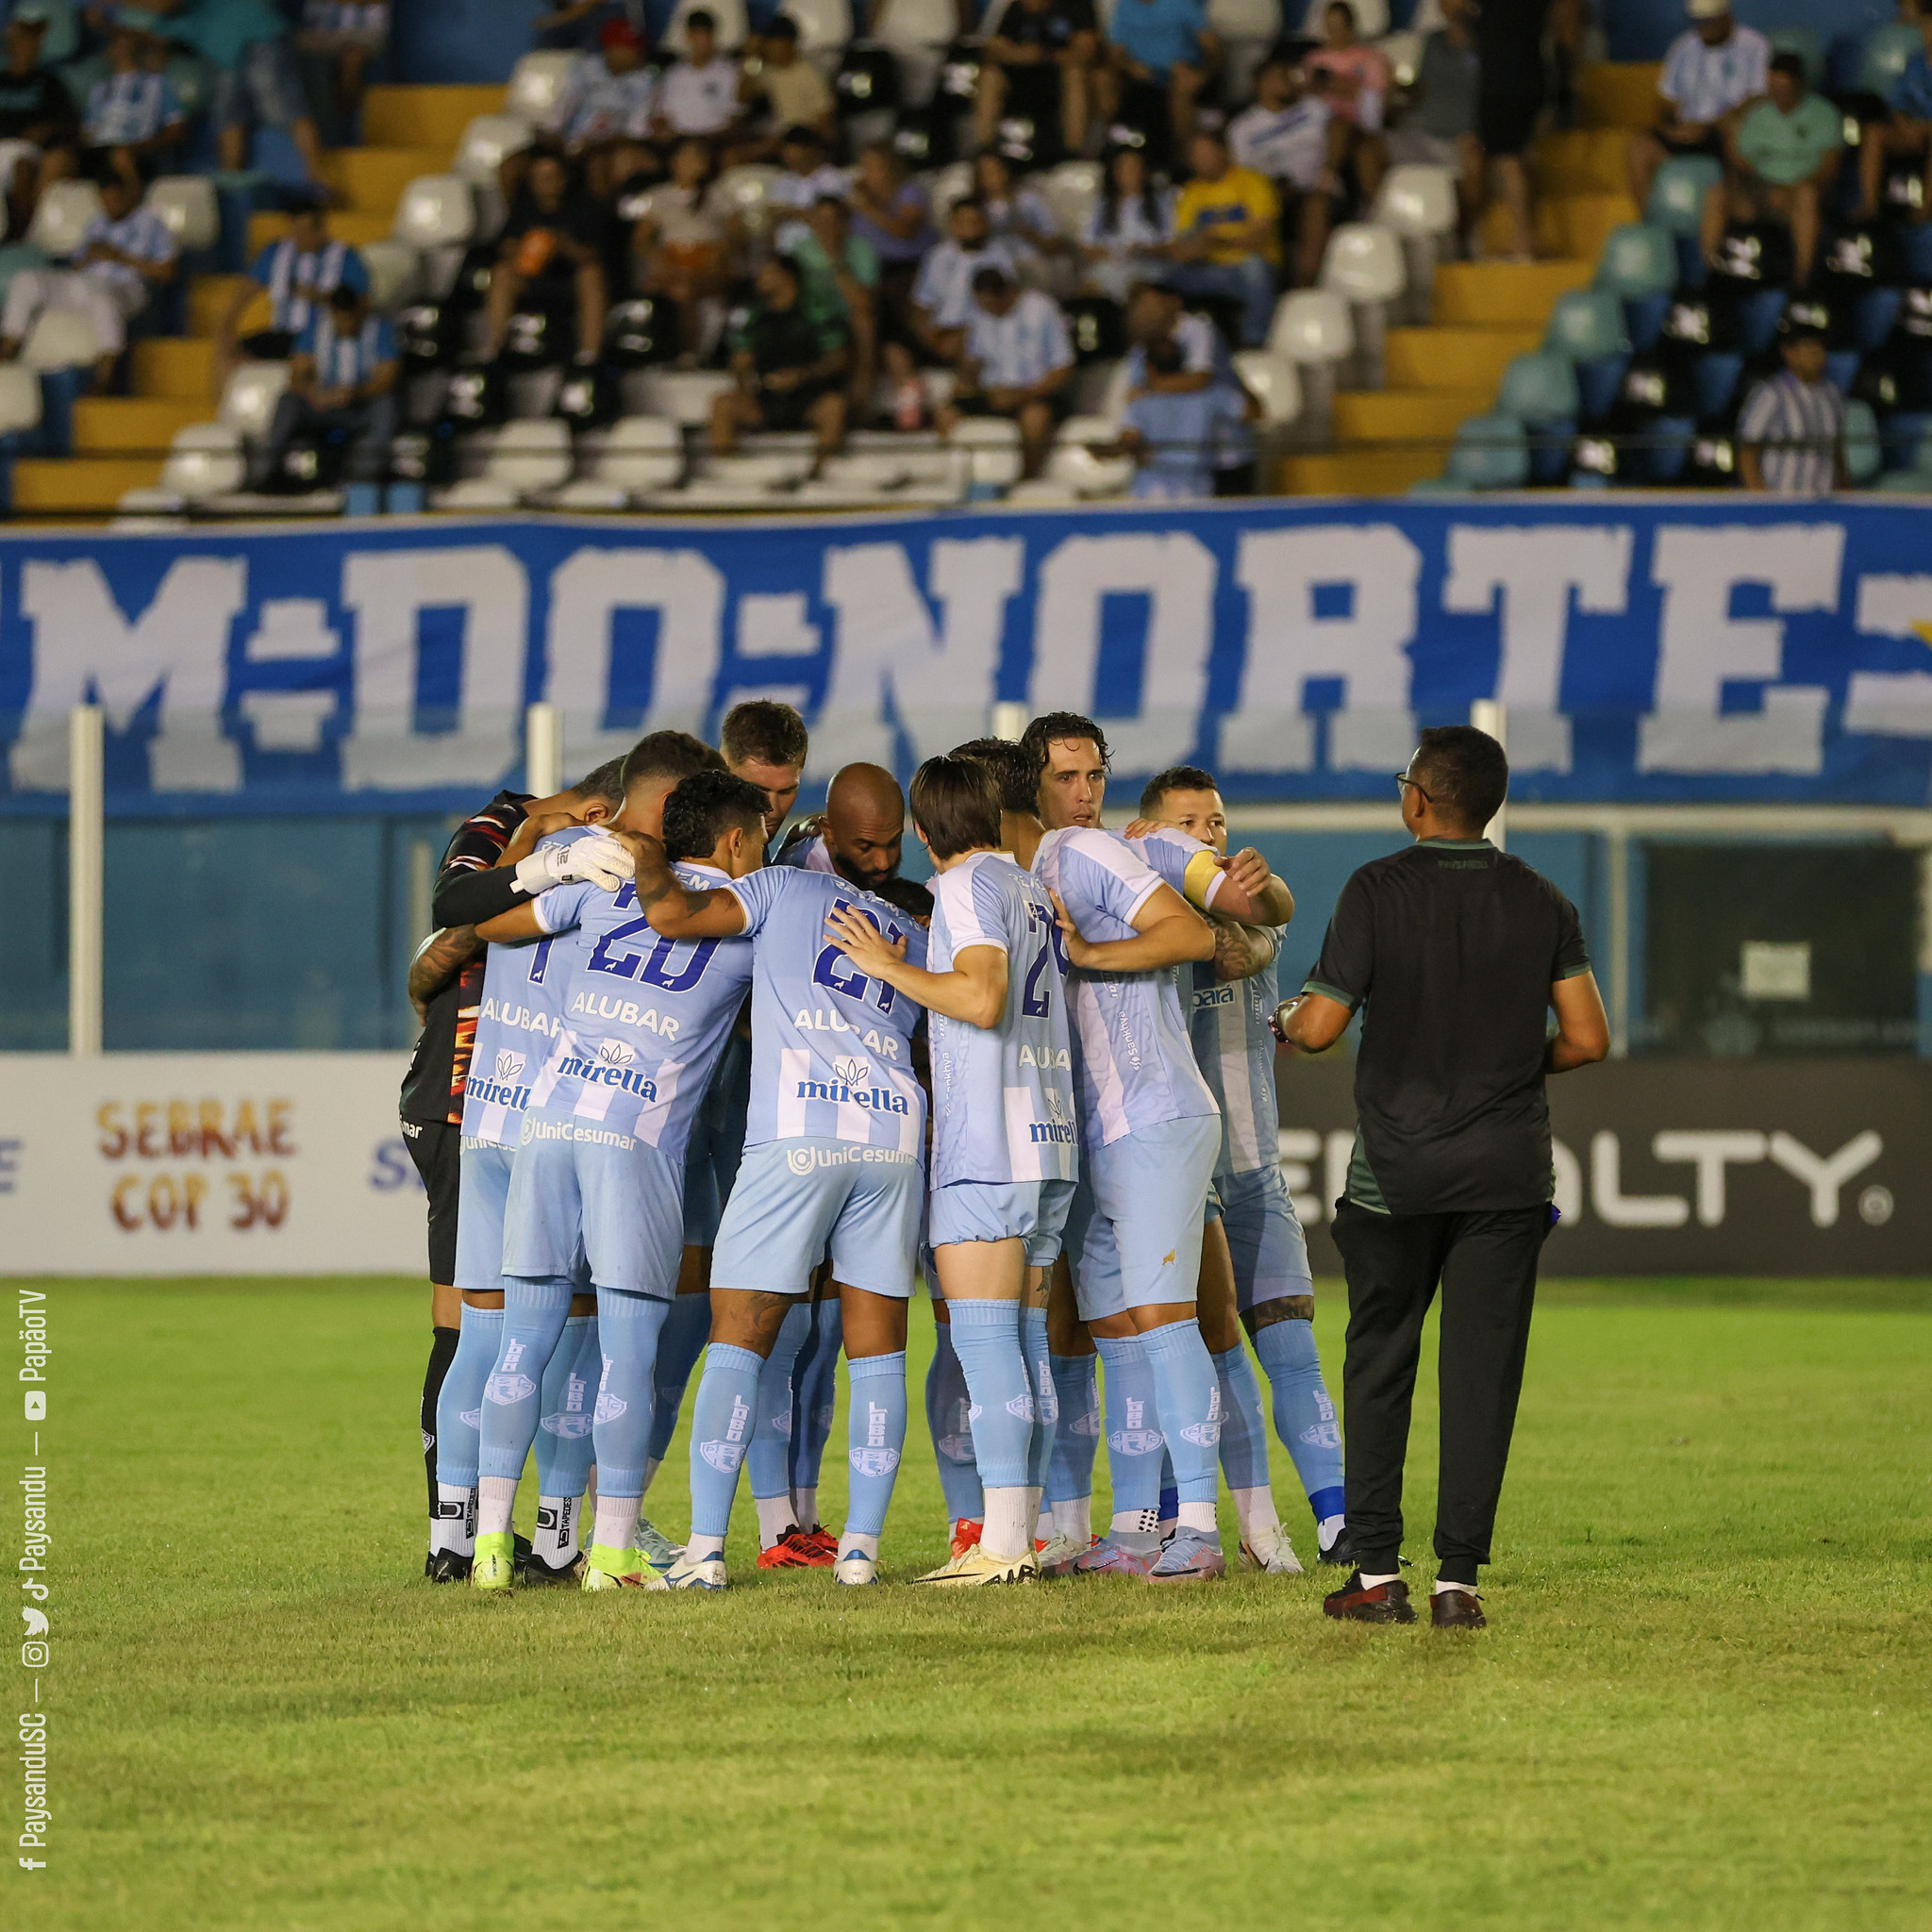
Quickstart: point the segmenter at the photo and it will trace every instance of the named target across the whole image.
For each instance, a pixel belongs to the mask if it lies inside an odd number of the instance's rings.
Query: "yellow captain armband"
[[[1204,911],[1209,908],[1224,874],[1215,854],[1204,849],[1189,860],[1184,873],[1184,894],[1189,902]]]

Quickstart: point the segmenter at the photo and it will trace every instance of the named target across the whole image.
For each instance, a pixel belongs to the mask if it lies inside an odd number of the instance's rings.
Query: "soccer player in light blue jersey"
[[[530,1435],[528,1375],[519,1348],[533,1361],[546,1354],[579,1255],[595,1287],[602,1367],[593,1419],[599,1497],[582,1585],[592,1591],[639,1585],[658,1568],[637,1538],[653,1410],[655,1355],[682,1266],[684,1160],[691,1125],[751,975],[750,947],[713,940],[676,943],[651,931],[630,883],[614,893],[564,885],[483,928],[485,938],[575,927],[578,935],[563,1001],[563,1032],[532,1086],[506,1206],[503,1269],[510,1287],[502,1351],[485,1398],[475,1584],[492,1589],[516,1483]],[[765,801],[758,790],[724,773],[703,772],[682,782],[663,806],[664,842],[650,850],[675,853],[685,881],[701,891],[761,864]]]
[[[659,846],[636,839],[638,904],[661,936],[682,942],[746,937],[753,941],[753,1074],[745,1151],[713,1253],[712,1336],[692,1415],[692,1529],[683,1557],[652,1587],[723,1589],[727,1580],[722,1550],[756,1410],[759,1376],[789,1310],[805,1295],[828,1244],[842,1309],[851,1390],[849,1424],[850,1506],[833,1573],[841,1584],[876,1582],[878,1543],[904,1443],[906,1325],[924,1197],[924,1096],[910,1067],[910,1041],[922,1009],[852,966],[825,924],[838,907],[856,908],[915,965],[925,962],[925,936],[912,921],[841,878],[776,865],[712,891],[696,890],[675,878]]]
[[[974,1451],[984,1493],[982,1536],[920,1581],[956,1588],[1024,1581],[1035,1574],[1034,1531],[1050,1448],[1054,1393],[1045,1343],[1046,1275],[1060,1249],[1060,1233],[1079,1165],[1061,944],[1056,913],[1043,889],[1000,847],[1001,802],[991,774],[970,758],[929,758],[911,781],[912,820],[936,866],[926,967],[907,962],[869,921],[838,908],[828,921],[852,964],[929,1009],[933,1124],[929,1240],[955,1346],[972,1400]]]
[[[1318,1553],[1324,1563],[1354,1561],[1344,1526],[1341,1448],[1336,1412],[1324,1380],[1313,1331],[1313,1287],[1303,1232],[1279,1169],[1274,1067],[1277,1045],[1269,1023],[1277,1003],[1279,927],[1229,924],[1219,927],[1216,960],[1196,968],[1191,1029],[1197,1058],[1223,1108],[1224,1134],[1214,1182],[1219,1215],[1210,1219],[1204,1249],[1204,1278],[1230,1274],[1240,1314],[1271,1382],[1276,1430],[1294,1461],[1317,1523]],[[1229,842],[1225,810],[1212,774],[1194,767],[1175,767],[1148,782],[1141,800],[1142,818],[1185,832],[1224,855]],[[1299,1569],[1285,1542],[1269,1552],[1265,1443],[1254,1455],[1253,1500],[1244,1511],[1236,1471],[1228,1474],[1242,1520],[1242,1555],[1263,1569],[1290,1574]]]

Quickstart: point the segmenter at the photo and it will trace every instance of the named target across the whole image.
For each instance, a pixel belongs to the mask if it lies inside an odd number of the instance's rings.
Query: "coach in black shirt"
[[[1440,1627],[1481,1625],[1476,1569],[1487,1562],[1523,1374],[1541,1249],[1556,1216],[1545,1076],[1604,1058],[1608,1031],[1574,908],[1551,883],[1481,836],[1507,796],[1507,762],[1497,741],[1467,725],[1429,728],[1397,786],[1413,847],[1358,869],[1342,891],[1313,974],[1276,1017],[1282,1039],[1310,1052],[1332,1045],[1358,1008],[1364,1012],[1356,1084],[1358,1134],[1332,1232],[1345,1264],[1350,1307],[1344,1370],[1347,1522],[1360,1568],[1324,1605],[1328,1615],[1380,1624],[1415,1621],[1400,1573],[1402,1480],[1422,1328],[1439,1282],[1443,1295],[1440,1350],[1441,1456],[1432,1622]]]

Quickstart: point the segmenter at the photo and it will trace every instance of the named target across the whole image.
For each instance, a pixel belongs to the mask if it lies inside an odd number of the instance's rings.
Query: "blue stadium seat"
[[[1722,166],[1715,158],[1706,156],[1676,157],[1664,161],[1654,177],[1644,218],[1679,237],[1695,237],[1700,229],[1706,194],[1722,177]]]
[[[1574,362],[1591,362],[1628,353],[1631,345],[1625,333],[1622,307],[1615,293],[1601,288],[1573,290],[1560,296],[1552,312],[1541,344],[1542,350],[1562,356]]]
[[[1860,359],[1859,351],[1854,349],[1832,352],[1826,357],[1826,376],[1843,392],[1849,394],[1857,376]]]
[[[1459,427],[1446,467],[1443,481],[1464,490],[1521,489],[1528,480],[1530,465],[1524,425],[1512,416],[1495,413],[1465,420]]]
[[[1694,366],[1696,405],[1700,420],[1719,415],[1728,407],[1737,391],[1745,359],[1740,353],[1728,351],[1709,351],[1699,357]]]
[[[1859,58],[1856,87],[1886,98],[1922,42],[1917,27],[1900,21],[1877,26],[1866,39]]]
[[[1749,295],[1740,306],[1739,315],[1740,339],[1746,354],[1757,354],[1768,347],[1774,340],[1787,303],[1787,292],[1781,289],[1765,289]]]
[[[1897,411],[1884,419],[1880,430],[1885,467],[1889,470],[1913,467],[1924,440],[1932,429],[1932,413],[1912,411]]]
[[[1574,420],[1580,410],[1581,403],[1574,367],[1566,358],[1543,350],[1512,358],[1506,368],[1496,405],[1497,412],[1531,425],[1545,425],[1563,420]]]
[[[1882,451],[1877,422],[1869,403],[1855,399],[1847,404],[1844,435],[1844,456],[1847,475],[1854,484],[1868,485],[1879,472],[1882,464]]]
[[[1626,351],[1577,363],[1575,369],[1579,393],[1580,413],[1586,422],[1598,422],[1607,414],[1616,403],[1631,356]]]
[[[1769,28],[1767,36],[1774,53],[1796,53],[1803,59],[1808,86],[1815,89],[1820,85],[1825,67],[1824,50],[1818,35],[1806,25],[1794,25]]]
[[[1675,280],[1675,264],[1671,234],[1666,228],[1646,222],[1623,224],[1610,231],[1600,253],[1594,285],[1628,302],[1669,292]]]
[[[1696,425],[1690,417],[1658,416],[1649,426],[1647,434],[1650,447],[1644,452],[1638,472],[1657,486],[1670,486],[1678,483],[1684,473]]]
[[[1869,291],[1860,300],[1854,312],[1852,330],[1855,344],[1861,352],[1877,349],[1890,336],[1903,300],[1903,291],[1895,288],[1879,288]]]

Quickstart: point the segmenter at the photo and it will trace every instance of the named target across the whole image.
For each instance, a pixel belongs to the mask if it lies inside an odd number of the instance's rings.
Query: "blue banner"
[[[1574,496],[1481,501],[1318,501],[744,522],[492,519],[0,538],[0,802],[16,812],[61,808],[70,707],[92,696],[108,711],[108,793],[115,812],[459,809],[520,772],[523,708],[545,698],[564,711],[567,769],[575,775],[664,725],[713,735],[724,708],[753,693],[788,698],[811,723],[811,782],[859,758],[908,774],[919,758],[987,730],[995,702],[1090,712],[1105,723],[1123,778],[1185,760],[1208,764],[1235,800],[1382,798],[1421,724],[1465,720],[1474,699],[1505,702],[1519,800],[1927,802],[1932,761],[1932,513],[1907,505]]]

